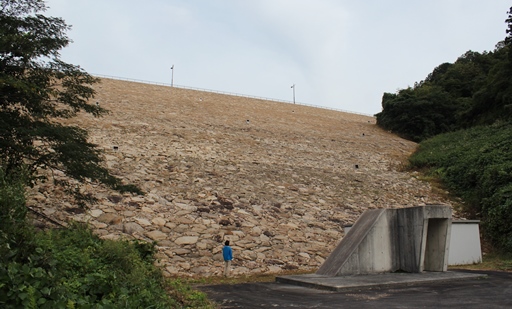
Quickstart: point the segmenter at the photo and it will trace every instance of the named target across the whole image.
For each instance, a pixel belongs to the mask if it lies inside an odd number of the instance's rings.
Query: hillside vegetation
[[[66,229],[54,229],[39,231],[32,226],[28,216],[25,202],[23,182],[8,179],[0,169],[0,308],[9,308],[182,308],[187,306],[209,308],[210,304],[203,293],[193,291],[178,281],[165,281],[160,270],[154,264],[154,245],[148,242],[103,240],[93,234],[86,225],[73,223]]]
[[[464,210],[474,218],[483,219],[485,234],[499,250],[512,251],[512,181],[512,129],[512,7],[509,12],[507,34],[505,40],[497,44],[494,51],[481,53],[469,51],[457,59],[455,63],[444,63],[435,68],[424,81],[417,82],[413,87],[400,90],[395,94],[385,93],[382,100],[383,111],[376,115],[378,125],[408,139],[421,143],[419,149],[410,159],[411,166],[417,168],[427,168],[429,173],[442,180],[447,187],[464,200]]]
[[[430,169],[430,174],[441,179],[451,191],[461,197],[465,202],[465,208],[472,218],[481,218],[486,235],[497,247],[508,251],[512,250],[512,142],[512,123],[497,123],[490,126],[480,126],[465,130],[440,135],[422,142],[417,152],[410,158],[410,162],[413,167]]]

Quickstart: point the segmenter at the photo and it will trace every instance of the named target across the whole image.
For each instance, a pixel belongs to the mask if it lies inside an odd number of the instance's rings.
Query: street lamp
[[[295,85],[294,83],[291,87],[293,90],[293,102],[295,105]]]
[[[173,83],[174,69],[174,63],[171,68],[172,73],[171,82],[171,87],[173,87]]]

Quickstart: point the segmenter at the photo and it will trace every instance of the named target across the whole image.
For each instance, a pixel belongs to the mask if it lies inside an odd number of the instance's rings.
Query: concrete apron
[[[276,277],[276,282],[332,291],[341,291],[357,289],[365,289],[400,286],[415,285],[426,283],[452,281],[474,279],[488,277],[484,274],[476,274],[451,271],[446,272],[434,272],[412,273],[389,273],[362,275],[340,276],[333,277],[314,274],[294,275]]]

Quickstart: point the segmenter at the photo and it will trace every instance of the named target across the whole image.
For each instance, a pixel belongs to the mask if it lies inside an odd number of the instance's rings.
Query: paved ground
[[[199,287],[213,300],[220,304],[224,308],[380,308],[504,308],[512,308],[512,273],[489,271],[462,271],[474,274],[486,274],[487,278],[483,279],[479,278],[463,280],[417,283],[409,285],[393,285],[370,288],[356,288],[334,292],[303,287],[280,283],[252,283],[233,285],[213,285]]]
[[[336,291],[359,290],[365,288],[369,288],[406,286],[416,284],[431,282],[454,281],[461,280],[476,279],[486,277],[488,275],[465,272],[455,271],[448,271],[446,272],[403,273],[403,272],[363,275],[343,276],[335,277],[311,274],[280,276],[276,278],[276,282],[332,291]]]

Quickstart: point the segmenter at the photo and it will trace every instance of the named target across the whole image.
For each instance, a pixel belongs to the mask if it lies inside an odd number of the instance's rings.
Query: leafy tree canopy
[[[87,200],[86,196],[80,193],[80,184],[90,181],[102,183],[116,189],[140,192],[134,185],[121,185],[121,180],[111,175],[107,169],[102,166],[101,152],[96,146],[88,141],[88,135],[86,131],[76,126],[65,126],[59,120],[75,117],[79,112],[85,112],[99,117],[108,111],[88,102],[96,94],[90,86],[99,81],[77,66],[60,61],[59,51],[71,42],[65,32],[71,28],[60,18],[41,15],[47,8],[43,0],[0,0],[0,165],[7,175],[13,175],[22,170],[28,170],[30,176],[27,185],[46,178],[44,171],[59,171],[68,177],[66,181],[61,179],[55,183],[64,187],[80,201]]]
[[[405,138],[418,142],[441,133],[448,132],[477,125],[491,124],[498,120],[510,120],[512,113],[512,7],[506,22],[508,23],[507,36],[504,41],[498,43],[494,51],[481,53],[469,51],[459,57],[455,63],[444,63],[435,68],[423,81],[418,82],[411,88],[400,90],[395,94],[385,93],[382,100],[383,111],[376,115],[378,125],[400,135]]]
[[[506,45],[511,46],[512,44],[512,7],[511,7],[508,12],[508,17],[506,20],[507,25],[508,23],[508,27],[506,30],[507,36],[504,41]],[[512,51],[510,48],[509,50],[509,60],[511,60],[512,62]]]

